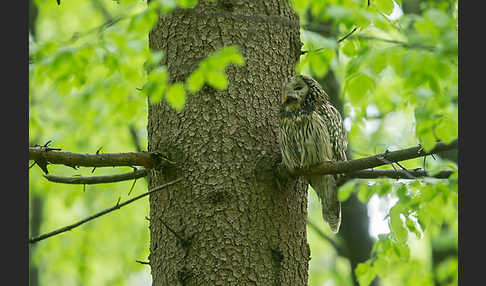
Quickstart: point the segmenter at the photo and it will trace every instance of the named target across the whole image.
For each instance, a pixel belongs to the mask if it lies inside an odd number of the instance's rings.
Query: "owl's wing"
[[[324,103],[319,105],[318,111],[320,115],[324,117],[327,124],[328,132],[330,136],[330,141],[332,146],[333,154],[333,161],[346,161],[347,159],[346,155],[347,143],[347,137],[346,133],[341,116],[337,109],[329,103]]]

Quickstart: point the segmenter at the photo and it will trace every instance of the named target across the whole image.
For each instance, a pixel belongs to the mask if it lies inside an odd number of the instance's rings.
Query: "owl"
[[[282,87],[282,99],[280,109],[279,144],[284,165],[290,169],[312,166],[324,161],[343,161],[347,160],[345,152],[347,147],[347,139],[341,116],[337,110],[330,102],[329,97],[321,87],[318,82],[311,78],[303,75],[296,75],[285,81]],[[337,194],[337,175],[312,175],[305,177],[316,192],[321,202],[323,218],[329,225],[332,232],[337,233],[341,222],[341,206]]]

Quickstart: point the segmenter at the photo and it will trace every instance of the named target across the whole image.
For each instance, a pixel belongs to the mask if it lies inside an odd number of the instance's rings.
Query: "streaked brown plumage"
[[[280,110],[280,119],[279,142],[284,165],[289,168],[293,168],[311,166],[324,161],[342,161],[346,160],[347,139],[340,114],[330,102],[328,96],[316,80],[302,75],[296,75],[285,81],[282,90],[282,102]],[[323,176],[311,176],[307,177],[312,187],[316,192],[321,201],[323,218],[327,221],[332,231],[338,232],[341,221],[341,207],[337,197],[336,175],[325,175]]]

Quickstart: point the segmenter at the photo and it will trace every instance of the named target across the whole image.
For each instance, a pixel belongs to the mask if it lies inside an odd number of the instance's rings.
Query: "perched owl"
[[[284,82],[282,89],[282,100],[280,112],[279,143],[283,162],[287,168],[308,167],[324,161],[346,161],[347,138],[340,114],[330,102],[329,97],[316,80],[302,75],[295,75]],[[327,222],[334,233],[338,232],[341,221],[341,206],[338,200],[336,180],[338,176],[332,175],[307,176],[311,186],[316,192],[321,201],[323,218]]]

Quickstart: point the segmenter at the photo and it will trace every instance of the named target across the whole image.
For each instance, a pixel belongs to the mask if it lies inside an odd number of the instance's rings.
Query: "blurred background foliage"
[[[71,152],[94,153],[102,147],[101,152],[112,153],[146,150],[147,101],[167,100],[175,109],[182,110],[187,97],[207,83],[217,89],[226,89],[227,81],[224,71],[228,64],[245,64],[237,47],[227,47],[210,55],[185,82],[169,84],[166,67],[157,66],[164,55],[148,49],[148,33],[157,21],[157,8],[166,13],[178,6],[190,9],[198,2],[189,0],[151,1],[149,5],[142,0],[65,0],[59,5],[53,0],[29,0],[29,144],[42,144],[53,139],[52,146]],[[421,144],[428,151],[438,139],[448,143],[458,136],[457,120],[458,74],[457,1],[447,0],[369,0],[292,0],[292,4],[300,17],[303,51],[295,72],[310,75],[319,80],[342,111],[350,144],[348,157],[357,158]],[[314,193],[309,191],[309,219],[320,231],[308,227],[308,238],[311,249],[309,285],[356,285],[355,278],[363,285],[457,285],[457,221],[458,195],[457,172],[448,180],[422,178],[414,181],[400,180],[353,180],[341,187],[339,197],[346,205],[353,200],[364,206],[365,233],[357,231],[333,236],[321,218],[321,210]],[[32,245],[30,255],[30,285],[151,285],[150,268],[134,260],[146,261],[149,253],[148,201],[142,200],[74,230]],[[66,225],[127,199],[132,182],[82,186],[55,184],[43,179],[40,168],[35,167],[29,170],[29,235],[34,236]],[[432,172],[439,170],[457,170],[457,151],[439,156],[415,159],[400,163],[407,168],[425,168]],[[49,165],[51,174],[67,176],[112,174],[131,171],[131,168],[72,169],[65,166]],[[353,236],[358,241],[370,241],[366,258],[352,263],[353,245],[346,236]],[[131,196],[147,191],[146,180],[138,179]],[[332,239],[343,248],[338,249],[324,237]],[[344,215],[343,225],[351,220]]]

